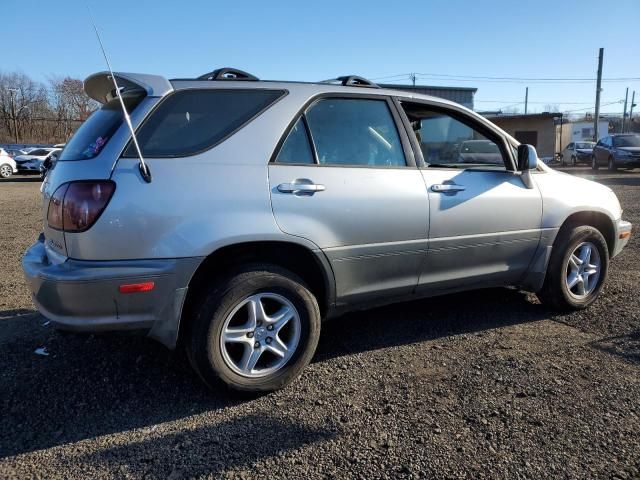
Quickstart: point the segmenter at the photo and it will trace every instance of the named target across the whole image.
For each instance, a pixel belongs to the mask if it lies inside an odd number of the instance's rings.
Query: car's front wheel
[[[577,310],[586,308],[595,301],[601,291],[608,272],[609,256],[606,242],[599,230],[590,226],[579,226],[571,228],[563,228],[558,235],[554,245],[543,287],[537,295],[543,303],[560,310]]]
[[[285,386],[297,377],[311,360],[316,348],[320,331],[320,313],[316,299],[301,279],[291,272],[274,265],[261,265],[255,264],[238,271],[209,289],[202,297],[195,311],[189,334],[187,349],[192,366],[207,385],[213,388],[220,381],[235,390],[258,393],[276,390]]]
[[[0,165],[0,178],[8,178],[12,176],[13,172],[11,165],[7,164],[4,164]]]
[[[572,156],[571,159],[571,164],[574,168],[577,164],[577,158],[576,156]]]
[[[597,170],[599,169],[599,165],[598,163],[595,155],[592,155],[592,163],[591,167],[593,170]]]
[[[613,156],[610,156],[608,160],[608,170],[613,171],[617,170],[617,167],[614,159]]]

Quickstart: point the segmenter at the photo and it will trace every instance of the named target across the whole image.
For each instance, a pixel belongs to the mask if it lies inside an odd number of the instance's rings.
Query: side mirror
[[[538,156],[535,148],[531,145],[526,144],[522,144],[518,146],[517,155],[517,167],[519,171],[533,170],[537,168]]]

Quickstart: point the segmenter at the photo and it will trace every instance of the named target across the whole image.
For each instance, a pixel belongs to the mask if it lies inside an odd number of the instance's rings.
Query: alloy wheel
[[[301,325],[300,316],[294,305],[286,298],[278,294],[266,292],[253,295],[241,301],[225,319],[220,336],[220,348],[224,361],[231,370],[240,375],[251,378],[259,378],[272,374],[283,367],[290,359],[296,350],[300,339]]]
[[[601,267],[601,261],[599,252],[596,246],[590,242],[581,242],[574,250],[568,260],[566,271],[566,285],[567,289],[572,296],[578,299],[584,299],[596,289],[600,277]]]
[[[12,174],[13,173],[11,167],[8,165],[3,165],[1,166],[0,167],[0,177],[5,178],[9,178]]]

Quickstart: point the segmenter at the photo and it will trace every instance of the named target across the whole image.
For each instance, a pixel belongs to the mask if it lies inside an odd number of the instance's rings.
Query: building
[[[428,95],[445,99],[458,103],[470,109],[474,109],[474,98],[477,88],[459,87],[432,86],[416,85],[384,84],[377,84],[381,87],[384,88],[404,91],[419,94]]]
[[[563,136],[563,144],[566,145],[567,143],[583,141],[592,141],[594,137],[594,121],[588,122],[582,121],[580,122],[573,122],[567,125],[567,136]],[[598,128],[599,136],[598,140],[609,134],[609,122],[606,120],[600,120]]]
[[[560,153],[569,143],[577,141],[592,141],[594,133],[594,127],[593,122],[571,122],[560,113],[544,112],[535,114],[498,115],[492,114],[485,114],[487,118],[522,143],[530,144],[536,147],[539,157],[547,159],[553,158],[555,153]],[[599,121],[599,139],[607,135],[609,131],[609,121]]]
[[[560,143],[559,132],[560,120],[563,116],[559,113],[544,112],[535,114],[497,115],[487,115],[487,118],[522,143],[533,145],[538,150],[538,155],[542,158],[553,158],[555,153],[559,152],[558,148]]]

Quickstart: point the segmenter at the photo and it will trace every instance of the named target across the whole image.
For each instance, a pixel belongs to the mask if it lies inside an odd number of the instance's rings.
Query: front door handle
[[[314,184],[311,180],[307,179],[297,179],[290,183],[282,183],[277,186],[277,190],[282,193],[291,193],[297,195],[313,195],[314,193],[323,191],[326,189],[324,185],[320,184]]]
[[[466,190],[464,186],[455,184],[435,184],[430,187],[433,192],[452,193]]]

